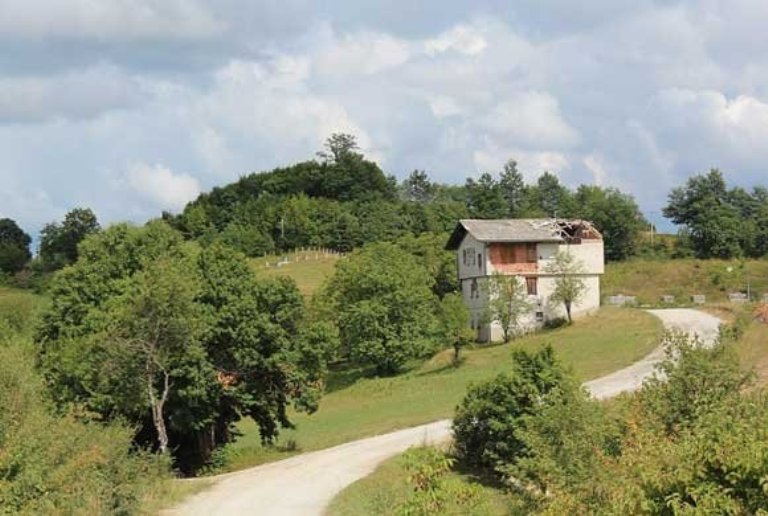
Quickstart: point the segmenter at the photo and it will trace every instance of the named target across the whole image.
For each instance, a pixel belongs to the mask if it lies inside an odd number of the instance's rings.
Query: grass
[[[241,422],[242,437],[227,448],[227,470],[234,470],[286,457],[296,453],[320,449],[357,439],[449,417],[471,383],[491,378],[506,369],[511,362],[510,351],[514,348],[534,349],[549,342],[562,360],[573,367],[576,374],[583,380],[591,379],[631,364],[655,348],[662,330],[661,323],[651,315],[638,310],[614,308],[603,308],[595,315],[580,320],[572,326],[527,336],[506,345],[484,346],[465,350],[463,364],[457,368],[451,365],[452,350],[447,350],[400,376],[385,378],[356,377],[351,374],[333,376],[328,383],[332,390],[322,399],[319,411],[314,414],[290,414],[297,429],[284,431],[274,447],[262,447],[256,425],[250,421]]]
[[[412,495],[413,489],[407,479],[409,475],[403,456],[397,456],[384,462],[370,475],[350,485],[336,496],[326,511],[327,516],[390,515]],[[441,508],[440,513],[448,515],[486,516],[515,513],[514,498],[470,473],[452,470],[442,479],[443,485],[442,490],[448,494],[445,507]],[[456,492],[467,492],[468,488],[472,493],[471,502],[463,504],[456,503],[455,499],[450,494]]]
[[[674,295],[679,304],[689,304],[691,294],[705,294],[708,302],[726,302],[728,292],[745,291],[748,283],[753,298],[758,298],[768,292],[768,260],[697,260],[691,259],[669,260],[635,260],[607,264],[601,284],[603,296],[622,294],[637,296],[640,304],[658,304],[662,295]]]
[[[325,254],[321,252],[304,251],[287,253],[277,256],[268,256],[251,259],[252,268],[260,275],[268,277],[288,276],[295,280],[302,294],[307,298],[320,288],[325,280],[333,274],[335,266],[341,255],[335,254]],[[289,262],[277,267],[277,264],[285,257]]]

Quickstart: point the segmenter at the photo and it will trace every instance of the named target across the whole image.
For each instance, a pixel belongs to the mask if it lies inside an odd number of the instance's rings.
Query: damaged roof
[[[603,239],[591,222],[571,219],[461,219],[452,234],[446,246],[447,250],[456,250],[467,233],[471,234],[475,239],[481,242],[553,242],[557,243],[570,241],[577,238],[592,239]]]

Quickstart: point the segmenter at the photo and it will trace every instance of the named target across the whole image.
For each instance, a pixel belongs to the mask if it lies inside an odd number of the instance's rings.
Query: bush
[[[706,348],[696,339],[692,340],[685,334],[669,332],[664,337],[666,359],[657,367],[660,374],[646,382],[641,392],[641,398],[644,410],[659,421],[668,433],[674,433],[682,427],[690,427],[698,417],[709,412],[720,405],[738,396],[740,391],[751,382],[752,375],[741,371],[738,358],[733,350],[720,342]]]
[[[526,455],[526,446],[519,433],[525,423],[526,417],[541,411],[548,402],[557,398],[551,394],[573,388],[575,384],[565,369],[555,358],[552,348],[547,346],[535,353],[518,350],[513,353],[513,364],[510,372],[501,374],[492,380],[470,387],[465,397],[457,408],[453,423],[456,451],[458,457],[467,464],[492,470],[503,476],[508,472],[510,466]]]
[[[145,453],[131,451],[132,429],[119,425],[83,424],[70,415],[58,418],[54,416],[44,400],[42,382],[33,370],[32,345],[17,338],[0,347],[0,464],[0,512],[29,514],[132,514],[140,509],[147,492],[167,476],[168,464]]]

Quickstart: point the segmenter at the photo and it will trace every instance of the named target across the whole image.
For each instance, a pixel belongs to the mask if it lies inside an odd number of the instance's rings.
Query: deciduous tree
[[[554,281],[555,287],[549,298],[549,303],[558,304],[562,303],[565,309],[569,324],[572,323],[572,309],[573,305],[578,303],[584,296],[587,290],[587,286],[583,278],[580,276],[584,274],[584,265],[571,253],[567,251],[559,251],[554,257],[550,263],[546,265],[544,271],[555,276]]]

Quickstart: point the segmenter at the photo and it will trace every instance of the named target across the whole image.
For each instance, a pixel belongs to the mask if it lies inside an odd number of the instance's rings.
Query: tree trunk
[[[571,324],[572,324],[571,308],[571,302],[565,302],[565,306],[567,315],[568,323]]]
[[[169,442],[167,431],[164,420],[163,411],[164,405],[167,400],[170,390],[169,376],[167,372],[163,371],[164,382],[163,389],[160,399],[157,398],[153,384],[153,375],[148,373],[147,379],[153,422],[157,433],[158,443],[158,449],[161,454],[167,454]]]

